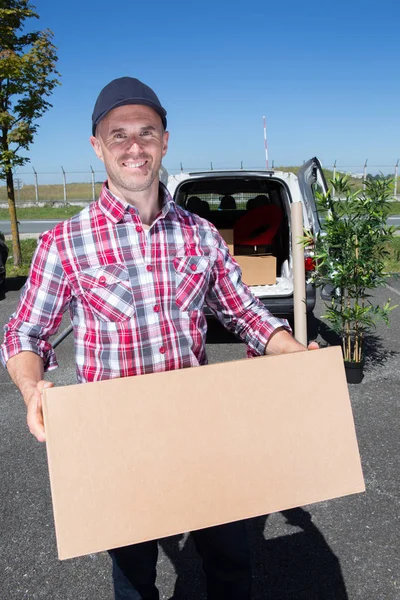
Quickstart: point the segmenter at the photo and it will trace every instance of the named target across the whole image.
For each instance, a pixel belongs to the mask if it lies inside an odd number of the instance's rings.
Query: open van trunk
[[[168,187],[176,203],[186,209],[199,215],[214,224],[230,247],[231,252],[241,265],[240,257],[267,255],[274,256],[274,280],[262,286],[246,280],[246,270],[243,271],[243,281],[249,285],[256,296],[275,314],[282,316],[293,314],[293,284],[290,209],[292,202],[302,201],[303,207],[304,229],[319,231],[318,214],[315,207],[314,195],[316,187],[325,188],[322,169],[318,159],[313,158],[302,166],[297,176],[290,172],[274,171],[213,171],[190,173],[182,173],[169,177]],[[315,303],[315,290],[306,277],[307,299],[307,310],[313,310]],[[265,214],[279,214],[278,223],[264,220]],[[247,236],[242,233],[247,227]]]
[[[261,206],[275,205],[281,209],[282,215],[279,227],[272,244],[261,244],[256,247],[246,246],[234,243],[234,255],[265,254],[271,254],[276,257],[276,284],[251,286],[254,294],[261,298],[277,296],[291,296],[293,292],[293,280],[291,271],[290,232],[290,205],[292,201],[288,187],[279,179],[268,173],[248,173],[246,178],[243,173],[211,173],[196,173],[177,187],[175,193],[175,200],[177,204],[205,218],[215,225],[224,237],[226,231],[237,231],[238,223],[249,210]]]

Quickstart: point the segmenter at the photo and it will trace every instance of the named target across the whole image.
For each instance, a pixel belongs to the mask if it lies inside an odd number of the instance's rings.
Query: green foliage
[[[28,161],[27,157],[21,155],[19,151],[28,149],[38,128],[36,121],[52,106],[47,99],[54,88],[59,82],[57,78],[59,74],[55,69],[57,59],[55,47],[52,42],[53,35],[50,30],[25,32],[25,20],[39,17],[28,0],[0,0],[0,7],[0,157],[0,176],[5,177],[7,171]]]
[[[326,194],[317,194],[318,209],[323,219],[323,229],[314,239],[316,266],[314,280],[317,286],[331,285],[337,292],[324,316],[330,323],[331,327],[341,336],[345,360],[360,362],[363,357],[363,341],[365,333],[374,327],[379,317],[388,325],[390,312],[396,307],[391,306],[389,299],[382,307],[372,303],[369,292],[384,284],[391,275],[386,269],[389,243],[393,242],[396,228],[387,224],[393,181],[385,177],[371,178],[365,182],[365,189],[353,192],[348,185],[348,177],[343,175],[329,181],[341,200],[334,199],[331,190]]]
[[[37,239],[35,238],[21,240],[21,254],[22,258],[21,265],[17,266],[12,266],[13,256],[13,248],[11,242],[7,240],[7,244],[9,249],[9,254],[6,269],[6,276],[8,279],[14,277],[23,276],[27,276],[29,272],[32,258],[37,246]]]

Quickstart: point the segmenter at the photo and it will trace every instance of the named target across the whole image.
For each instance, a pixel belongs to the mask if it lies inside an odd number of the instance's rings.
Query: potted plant
[[[378,319],[382,319],[388,326],[390,313],[395,307],[390,304],[390,297],[382,306],[376,303],[369,292],[383,285],[390,275],[385,268],[385,259],[388,253],[388,244],[395,234],[396,228],[387,226],[387,221],[393,181],[381,175],[364,182],[364,189],[354,192],[350,189],[348,176],[344,175],[330,181],[332,187],[328,193],[323,194],[316,192],[318,209],[323,221],[322,231],[313,239],[315,250],[315,268],[314,281],[317,286],[321,286],[332,291],[330,304],[326,304],[326,311],[323,317],[329,322],[331,329],[340,335],[348,382],[361,382],[363,375],[365,334],[374,328]]]

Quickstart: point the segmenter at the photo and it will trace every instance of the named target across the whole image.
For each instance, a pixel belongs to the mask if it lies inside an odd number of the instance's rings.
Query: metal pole
[[[274,160],[272,160],[272,169],[274,169]]]
[[[211,161],[210,164],[210,170],[213,170],[213,165]]]
[[[181,172],[183,172],[183,168],[182,161],[180,164],[180,168]]]
[[[367,171],[366,173],[367,169],[367,163],[368,159],[367,158],[364,165],[363,180],[363,188],[365,191],[365,186]]]
[[[306,301],[305,267],[304,256],[304,247],[300,240],[304,236],[303,219],[303,206],[302,202],[293,202],[291,206],[292,251],[293,259],[293,282],[294,288],[293,292],[294,296],[294,335],[296,340],[307,347],[307,324]]]
[[[266,162],[266,170],[269,170],[268,157],[267,134],[266,136],[266,118],[267,117],[263,116],[263,120],[264,136],[264,143]]]
[[[396,164],[395,167],[394,185],[394,197],[398,196],[397,195],[397,183],[398,173],[399,159],[398,159]]]
[[[61,167],[63,175],[63,180],[64,198],[64,204],[67,205],[67,196],[66,179],[66,175],[64,170],[62,166]]]
[[[91,171],[92,189],[92,201],[95,201],[95,184],[94,171],[91,165],[90,166]]]
[[[21,181],[18,177],[14,180],[16,181],[17,191],[17,196],[18,204],[20,204],[20,187]]]
[[[72,324],[68,326],[67,327],[67,328],[62,331],[57,338],[53,340],[52,345],[53,349],[55,349],[69,334],[73,331],[73,327]]]
[[[37,173],[34,167],[33,167],[34,177],[35,184],[34,182],[35,190],[35,199],[37,205],[39,202],[38,182]]]
[[[336,165],[337,161],[335,159],[333,167],[333,180],[335,180],[336,176]],[[335,195],[335,188],[332,184],[332,196],[334,199]]]

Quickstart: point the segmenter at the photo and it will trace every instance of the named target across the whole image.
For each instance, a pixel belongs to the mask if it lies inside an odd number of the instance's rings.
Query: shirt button
[[[105,276],[101,276],[98,281],[100,285],[105,285],[106,283],[106,278]]]
[[[153,311],[154,309],[154,312],[158,313],[160,311],[160,307],[157,305],[155,305]]]
[[[140,233],[143,231],[143,228],[140,226],[136,226],[136,230],[139,234]]]
[[[153,266],[151,265],[147,265],[146,267],[147,271],[151,271],[153,270]]]
[[[197,268],[196,264],[191,264],[191,265],[190,267],[192,271],[196,271],[197,269]]]
[[[165,354],[166,350],[167,349],[163,346],[162,345],[159,349],[159,351],[161,354]]]

